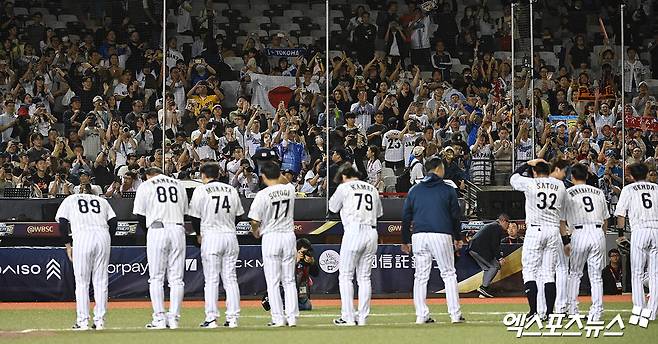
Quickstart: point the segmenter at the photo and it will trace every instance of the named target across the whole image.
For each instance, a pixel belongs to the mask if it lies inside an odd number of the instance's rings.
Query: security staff
[[[460,225],[461,211],[455,189],[444,181],[445,170],[442,160],[438,158],[432,158],[425,163],[425,167],[428,174],[422,181],[411,188],[404,203],[402,234],[402,251],[408,254],[413,251],[416,268],[413,293],[417,324],[433,323],[426,301],[427,287],[433,258],[435,259],[445,285],[448,310],[452,323],[460,323],[465,321],[460,310],[456,271],[454,265],[454,255],[456,250],[460,250],[463,244]],[[414,227],[412,236],[411,229],[412,222]]]

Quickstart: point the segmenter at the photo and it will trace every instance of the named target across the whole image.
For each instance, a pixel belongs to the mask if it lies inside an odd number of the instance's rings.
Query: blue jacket
[[[444,183],[443,179],[435,174],[431,173],[419,183],[411,188],[404,203],[404,208],[402,218],[402,243],[407,244],[411,242],[411,233],[410,228],[413,221],[414,229],[413,233],[428,232],[433,233],[443,233],[452,235],[455,240],[461,240],[461,209],[458,202],[457,194],[454,188]]]

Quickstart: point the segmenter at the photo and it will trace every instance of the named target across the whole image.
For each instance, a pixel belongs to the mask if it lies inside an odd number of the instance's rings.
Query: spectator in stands
[[[121,177],[117,177],[110,186],[107,191],[104,195],[108,198],[112,198],[123,197],[124,192],[136,192],[137,189],[135,181],[137,180],[138,176],[133,171],[128,171]]]
[[[368,100],[368,93],[365,91],[358,91],[358,102],[351,105],[350,111],[356,115],[356,125],[361,132],[366,133],[366,131],[370,126],[372,122],[372,118],[374,115],[376,110],[372,104]]]
[[[98,196],[102,194],[102,189],[97,185],[92,184],[91,177],[88,172],[83,170],[79,172],[80,185],[74,187],[74,193],[79,194],[81,193],[97,195]]]
[[[485,132],[484,127],[480,127],[476,142],[470,148],[472,159],[470,170],[470,175],[474,183],[478,185],[486,185],[490,180],[492,171],[491,160],[493,156],[492,145],[491,127]]]
[[[68,170],[65,168],[59,168],[56,172],[54,180],[49,183],[48,190],[48,194],[51,198],[59,195],[64,196],[71,195],[74,189],[74,185],[68,179]]]
[[[450,74],[452,66],[452,58],[449,52],[445,51],[445,43],[441,40],[437,40],[435,44],[435,50],[431,59],[433,69],[440,71],[443,80],[451,80]]]
[[[608,255],[610,263],[602,270],[603,290],[605,295],[620,295],[623,290],[622,281],[623,279],[621,259],[621,255],[618,249],[614,248],[608,251]]]
[[[413,148],[412,154],[412,158],[413,157],[409,166],[410,172],[409,171],[410,179],[410,184],[414,185],[418,183],[423,180],[425,176],[425,172],[423,168],[423,161],[425,149],[421,146],[417,146]]]
[[[13,188],[15,187],[15,183],[13,182],[12,169],[10,164],[4,164],[0,166],[0,195],[4,197],[4,192],[6,188]],[[0,155],[4,154],[6,153],[0,153]]]
[[[4,112],[0,116],[0,143],[4,143],[9,141],[13,134],[13,128],[18,122],[14,115],[15,113],[15,102],[11,99],[7,99],[4,103]]]
[[[430,57],[430,27],[431,21],[429,16],[420,8],[416,8],[414,15],[414,19],[409,23],[407,27],[410,32],[410,48],[411,63],[422,68],[420,69],[427,70],[431,66]]]
[[[366,158],[367,156],[367,163],[366,168],[367,180],[371,185],[375,186],[378,190],[383,191],[384,187],[383,179],[381,175],[382,171],[382,164],[379,158],[380,154],[378,146],[372,145],[368,147]]]
[[[73,150],[75,155],[75,158],[72,163],[71,176],[78,178],[81,173],[86,173],[88,177],[92,171],[90,161],[85,156],[84,151],[84,147],[79,144],[75,146]]]
[[[296,178],[302,170],[303,165],[307,159],[307,155],[304,144],[300,140],[300,136],[297,130],[290,129],[285,133],[285,137],[277,147],[279,155],[281,158],[281,166],[282,170],[288,169],[292,171],[294,177]]]
[[[35,170],[31,176],[31,183],[35,185],[39,190],[40,197],[47,197],[49,190],[49,185],[53,178],[49,173],[47,161],[44,157],[39,157],[36,161],[35,165]]]
[[[357,53],[357,59],[360,64],[363,65],[367,64],[373,57],[375,49],[375,40],[377,37],[377,27],[369,22],[370,16],[369,12],[364,11],[357,20],[357,24],[354,28],[352,33],[353,45]]]
[[[321,160],[316,160],[312,166],[306,173],[304,177],[304,182],[299,189],[299,192],[305,193],[307,195],[319,195],[326,191],[326,185],[325,180],[326,171],[325,162]],[[325,174],[322,174],[323,171]]]
[[[627,48],[627,60],[626,58],[623,71],[624,75],[624,80],[623,91],[627,93],[627,99],[632,99],[636,94],[637,96],[639,84],[644,80],[644,67],[638,56],[635,48],[631,46]]]
[[[238,192],[241,196],[248,197],[253,197],[258,190],[258,176],[254,173],[254,169],[248,159],[240,159],[239,167],[234,176],[231,180],[231,185],[237,188]]]
[[[39,133],[35,133],[30,136],[31,148],[27,152],[28,157],[30,162],[36,162],[39,158],[50,155],[50,151],[43,146],[43,138]]]

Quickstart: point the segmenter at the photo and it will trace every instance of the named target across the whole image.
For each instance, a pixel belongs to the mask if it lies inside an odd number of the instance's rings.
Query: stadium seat
[[[50,23],[52,24],[48,26],[50,27],[56,31],[59,29],[67,29],[67,26],[65,22],[59,21],[55,21],[57,22]]]
[[[291,22],[291,19],[286,17],[272,17],[271,20],[272,23],[280,25],[283,25]]]
[[[554,52],[550,52],[540,51],[541,52],[537,52],[540,58],[544,60],[547,65],[555,66],[559,64],[559,61],[557,57]]]
[[[260,25],[257,23],[242,23],[238,26],[240,30],[243,30],[250,33],[260,29]]]
[[[394,176],[387,176],[382,179],[384,183],[385,192],[396,192],[396,186],[397,178]]]
[[[292,18],[292,22],[295,23],[300,24],[300,26],[303,24],[309,23],[311,22],[311,18],[302,16],[298,17],[294,17]]]
[[[315,42],[315,38],[311,36],[302,36],[300,37],[299,38],[299,44],[302,45],[310,46],[314,44]]]
[[[311,5],[311,9],[314,11],[325,11],[326,9],[326,5],[323,3],[316,3]]]
[[[283,15],[284,13],[284,16],[292,18],[293,17],[300,17],[304,15],[301,10],[284,10]]]
[[[229,4],[227,3],[213,3],[213,9],[218,13],[222,13],[222,11],[229,9]]]
[[[246,1],[232,1],[230,4],[230,9],[233,10],[244,11],[248,11],[250,7],[249,3]]]
[[[181,35],[177,35],[176,37],[177,43],[179,46],[185,44],[192,44],[194,41],[192,37],[193,36]]]
[[[78,20],[77,16],[76,15],[68,14],[62,14],[58,16],[58,20],[62,22],[77,22]]]
[[[316,38],[320,37],[324,37],[326,34],[326,30],[312,30],[310,33],[310,35]]]
[[[43,21],[47,27],[48,26],[51,24],[49,23],[53,23],[57,21],[57,16],[50,14],[44,14],[43,17]]]
[[[511,59],[511,52],[505,51],[497,51],[492,55],[497,59],[504,60]]]
[[[300,30],[300,28],[299,24],[293,23],[287,23],[281,25],[281,30],[286,31]]]
[[[41,13],[42,15],[50,13],[48,9],[43,7],[30,7],[29,10],[29,14],[31,15],[37,12]]]
[[[273,31],[280,30],[280,25],[275,23],[265,23],[260,25],[260,29],[263,30],[268,31],[270,34],[271,36],[272,32]]]
[[[383,166],[381,173],[381,177],[383,178],[388,177],[395,176],[394,170],[392,168],[384,167]]]
[[[309,4],[305,3],[294,3],[290,5],[290,9],[293,10],[298,10],[305,13],[306,12],[310,10],[310,8]]]
[[[459,64],[461,64],[461,61],[457,58],[453,58],[455,57],[451,58],[451,61],[452,65]]]
[[[270,8],[274,10],[280,11],[282,12],[290,8],[290,6],[287,0],[271,0],[270,3]]]
[[[252,17],[250,21],[252,23],[261,24],[266,23],[270,23],[271,21],[272,20],[268,17],[264,16],[255,16],[257,17]]]
[[[330,50],[329,53],[329,57],[331,60],[336,57],[341,57],[342,55],[342,51],[338,50]]]
[[[261,13],[266,10],[270,9],[270,6],[266,3],[255,3],[257,4],[252,4],[251,9],[254,10],[261,12]]]
[[[344,17],[344,13],[342,11],[338,10],[330,10],[329,15],[330,19],[338,18],[341,17],[341,18]]]
[[[28,9],[23,7],[14,7],[14,15],[18,16],[19,15],[29,15]]]
[[[244,46],[245,43],[248,38],[248,36],[240,36],[236,37],[236,43],[241,46]]]
[[[341,26],[341,25],[334,23],[330,23],[329,30],[330,31],[341,31],[344,29]]]

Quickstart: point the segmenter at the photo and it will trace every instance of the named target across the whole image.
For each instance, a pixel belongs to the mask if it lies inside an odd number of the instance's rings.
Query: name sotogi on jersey
[[[266,188],[257,194],[250,208],[249,218],[261,222],[260,229],[261,236],[271,232],[294,232],[294,224],[293,213],[295,197],[295,187],[291,184],[277,184]]]

